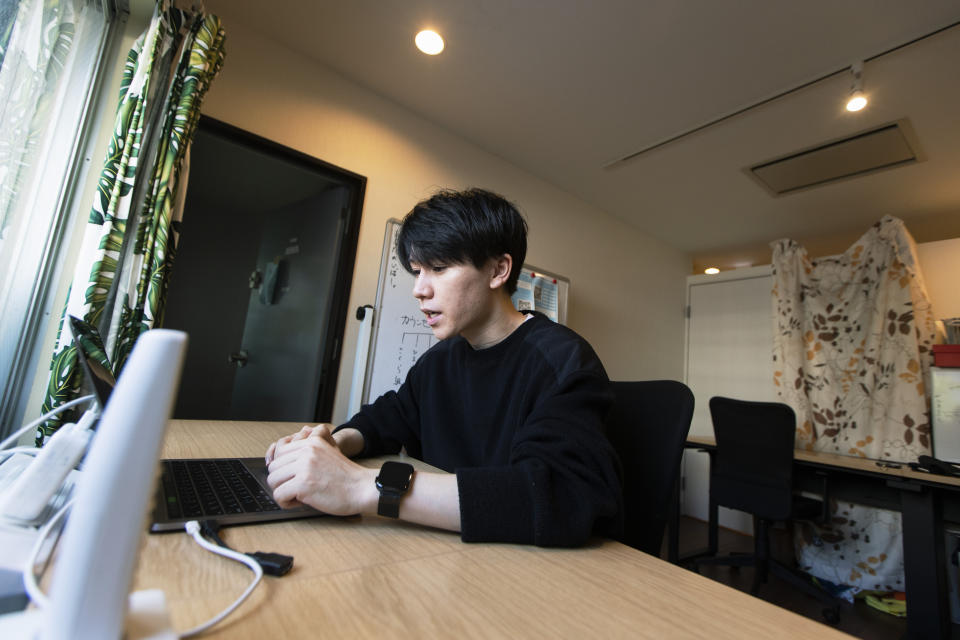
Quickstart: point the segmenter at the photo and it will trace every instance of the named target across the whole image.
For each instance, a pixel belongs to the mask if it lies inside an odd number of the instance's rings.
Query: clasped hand
[[[377,493],[375,482],[376,470],[366,468],[353,462],[342,453],[327,423],[311,427],[306,425],[298,432],[284,437],[269,446],[265,457],[269,473],[267,481],[274,494],[274,498],[281,507],[288,508],[305,504],[332,515],[350,515],[368,512],[371,504],[376,505]]]

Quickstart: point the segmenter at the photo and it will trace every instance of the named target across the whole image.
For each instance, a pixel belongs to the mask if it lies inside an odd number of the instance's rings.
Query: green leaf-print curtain
[[[223,64],[225,34],[216,16],[184,12],[160,1],[149,26],[130,50],[125,64],[115,122],[68,298],[61,318],[43,412],[78,396],[82,378],[68,331],[63,330],[66,315],[75,315],[98,327],[105,343],[106,364],[118,377],[138,335],[161,324],[167,284],[176,249],[186,181],[186,158],[199,119],[201,100]],[[59,427],[61,420],[47,422],[36,434],[37,446]]]

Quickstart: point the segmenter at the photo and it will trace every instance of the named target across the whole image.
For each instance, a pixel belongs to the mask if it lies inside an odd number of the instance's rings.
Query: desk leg
[[[716,556],[718,552],[718,505],[714,499],[711,491],[708,510],[708,554],[711,556]],[[708,451],[710,477],[712,477],[712,468],[715,463],[715,450]]]
[[[708,547],[679,556],[679,483],[673,500],[674,510],[670,515],[668,522],[671,548],[669,552],[673,553],[676,549],[676,559],[670,558],[671,562],[683,564],[704,556],[716,556],[718,549],[718,507],[711,497],[708,509]],[[708,474],[713,465],[715,450],[707,450],[709,461]]]
[[[680,491],[681,479],[679,476],[674,485],[673,496],[671,502],[671,506],[668,518],[668,562],[675,564],[679,564],[679,523],[680,501]]]
[[[708,555],[715,556],[718,551],[718,506],[714,499],[711,497],[709,502],[708,521]]]
[[[913,639],[940,639],[949,638],[951,632],[942,523],[942,507],[939,497],[935,491],[914,486],[900,486],[906,599],[907,597],[907,637]]]

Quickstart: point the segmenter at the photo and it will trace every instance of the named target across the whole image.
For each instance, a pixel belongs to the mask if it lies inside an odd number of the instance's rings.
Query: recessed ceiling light
[[[706,274],[713,275],[718,273],[720,272],[719,268],[715,267],[709,267],[704,270],[705,275]]]
[[[444,42],[441,36],[434,31],[430,30],[422,30],[415,37],[415,45],[424,53],[430,55],[437,55],[444,49]]]

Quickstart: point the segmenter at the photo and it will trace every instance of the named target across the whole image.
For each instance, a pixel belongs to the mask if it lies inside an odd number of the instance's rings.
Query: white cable
[[[188,521],[185,526],[186,530],[201,547],[213,553],[229,558],[246,565],[254,572],[255,578],[240,597],[232,604],[215,617],[196,627],[180,634],[178,638],[187,638],[200,634],[218,623],[235,610],[249,595],[260,581],[263,575],[263,570],[257,561],[249,556],[209,542],[200,534],[200,524],[196,521]]]
[[[23,427],[19,430],[0,443],[0,449],[4,449],[18,438],[31,429],[44,422],[50,418],[64,410],[82,402],[93,399],[95,396],[91,394],[68,402],[55,408],[32,422]]]
[[[28,596],[33,603],[39,608],[45,608],[50,601],[40,588],[34,570],[34,566],[42,548],[53,527],[60,521],[73,505],[73,500],[70,500],[53,515],[42,528],[35,543],[29,554],[23,570],[23,583]]]
[[[27,455],[34,456],[34,457],[39,454],[41,450],[32,445],[27,445],[23,446],[20,446],[0,451],[0,462],[4,461],[8,458],[18,453],[22,453]]]
[[[61,507],[44,525],[39,531],[37,539],[28,555],[23,572],[23,580],[25,591],[32,602],[40,609],[48,605],[48,599],[39,586],[34,570],[35,563],[50,532],[69,510],[73,503],[72,499]],[[0,453],[4,460],[17,453],[23,453],[35,456],[41,451],[34,446],[23,446],[5,449],[22,435],[53,416],[71,407],[96,397],[91,394],[67,402],[55,408],[34,421],[26,425],[0,443]]]

